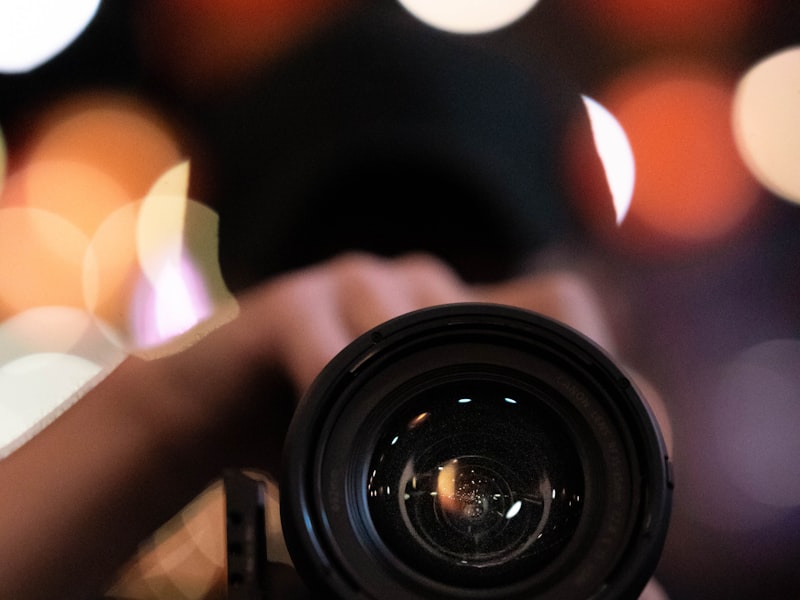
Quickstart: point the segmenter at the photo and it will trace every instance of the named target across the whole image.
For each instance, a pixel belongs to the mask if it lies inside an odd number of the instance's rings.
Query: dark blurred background
[[[746,157],[734,107],[744,93],[743,80],[753,67],[776,53],[800,47],[800,4],[795,0],[541,0],[520,19],[492,33],[437,33],[392,1],[322,0],[103,0],[87,28],[61,54],[28,71],[4,66],[0,78],[0,175],[5,174],[0,210],[31,204],[67,215],[89,237],[113,211],[144,195],[159,174],[183,158],[191,159],[191,196],[219,212],[222,272],[232,290],[353,246],[390,254],[420,247],[444,255],[470,279],[492,279],[526,268],[565,267],[583,271],[596,282],[620,343],[619,356],[652,381],[669,411],[676,478],[674,515],[658,577],[673,599],[800,599],[800,205],[800,59],[790,53],[773,95],[788,94],[794,113],[768,103],[761,110],[783,117],[785,137],[768,161],[793,165],[773,176],[755,169]],[[629,139],[637,174],[629,209],[611,202],[616,170],[599,158],[581,94],[600,103],[614,115]],[[5,286],[0,293],[3,320],[35,305],[77,303],[54,273],[39,296]],[[10,266],[25,258],[28,240],[0,221],[0,276],[18,277]],[[87,170],[58,170],[51,159],[92,166]],[[611,152],[624,164],[625,151]]]

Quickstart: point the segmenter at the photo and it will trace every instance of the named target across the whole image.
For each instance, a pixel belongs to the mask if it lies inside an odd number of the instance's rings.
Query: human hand
[[[332,357],[360,334],[392,318],[414,310],[439,304],[473,301],[505,304],[532,310],[565,323],[580,331],[611,352],[613,341],[597,297],[588,281],[573,273],[559,272],[529,275],[490,285],[468,286],[444,263],[429,255],[417,254],[389,259],[351,252],[314,267],[278,278],[253,291],[242,299],[242,323],[249,323],[252,346],[261,348],[262,360],[278,359],[289,374],[299,393],[303,392]]]
[[[467,286],[442,262],[423,254],[390,259],[351,253],[319,265],[271,280],[241,296],[239,317],[211,332],[181,352],[150,361],[132,357],[35,438],[0,463],[0,488],[14,492],[0,495],[0,528],[13,551],[0,554],[0,580],[11,598],[32,598],[44,595],[81,598],[99,588],[134,550],[139,542],[205,488],[226,467],[249,467],[277,473],[284,436],[296,400],[333,356],[358,335],[395,316],[430,305],[466,301],[495,302],[528,308],[569,324],[614,353],[598,300],[587,282],[572,273],[537,274],[486,286]],[[59,569],[42,568],[60,561],[70,555],[70,565]]]

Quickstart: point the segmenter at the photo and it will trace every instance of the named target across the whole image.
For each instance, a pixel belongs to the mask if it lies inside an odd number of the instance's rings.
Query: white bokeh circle
[[[422,22],[441,30],[462,34],[476,34],[489,32],[503,28],[518,20],[526,14],[537,4],[538,0],[399,0],[400,4],[409,12]]]

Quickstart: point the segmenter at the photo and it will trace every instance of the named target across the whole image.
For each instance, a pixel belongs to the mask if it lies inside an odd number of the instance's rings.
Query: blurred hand
[[[296,400],[333,356],[359,335],[393,317],[431,305],[469,301],[502,303],[533,310],[573,326],[613,353],[613,342],[590,284],[572,273],[550,273],[526,276],[493,285],[469,286],[449,268],[431,256],[414,255],[389,260],[362,254],[349,254],[266,282],[240,297],[238,317],[209,333],[181,352],[152,360],[131,357],[40,434],[0,463],[0,532],[6,543],[0,549],[0,596],[22,599],[45,597],[82,598],[97,592],[134,552],[138,544],[197,495],[227,467],[247,467],[277,473],[284,437]],[[656,600],[664,597],[653,584],[642,598]]]
[[[304,391],[329,360],[357,336],[389,319],[414,310],[439,304],[471,301],[507,304],[532,310],[561,321],[580,331],[608,350],[612,349],[613,343],[598,301],[590,285],[575,274],[563,272],[525,276],[494,285],[468,286],[446,265],[432,256],[419,254],[390,259],[354,253],[344,255],[317,266],[279,278],[256,290],[242,299],[242,321],[254,324],[253,334],[262,340],[269,339],[300,393]]]

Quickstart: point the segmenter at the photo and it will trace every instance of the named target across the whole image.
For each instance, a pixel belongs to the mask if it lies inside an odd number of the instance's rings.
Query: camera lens
[[[601,350],[571,329],[534,313],[497,305],[457,304],[418,311],[392,320],[356,340],[324,369],[296,411],[287,439],[281,505],[284,535],[293,560],[304,579],[327,597],[399,599],[448,598],[535,598],[540,599],[635,598],[653,572],[663,545],[669,513],[671,485],[665,451],[654,417],[627,378]]]
[[[372,456],[367,484],[367,506],[378,537],[409,566],[437,580],[486,588],[538,570],[557,556],[571,538],[580,519],[582,500],[585,496],[583,466],[571,432],[566,429],[562,418],[532,391],[501,378],[473,373],[452,374],[411,393],[386,423]]]

